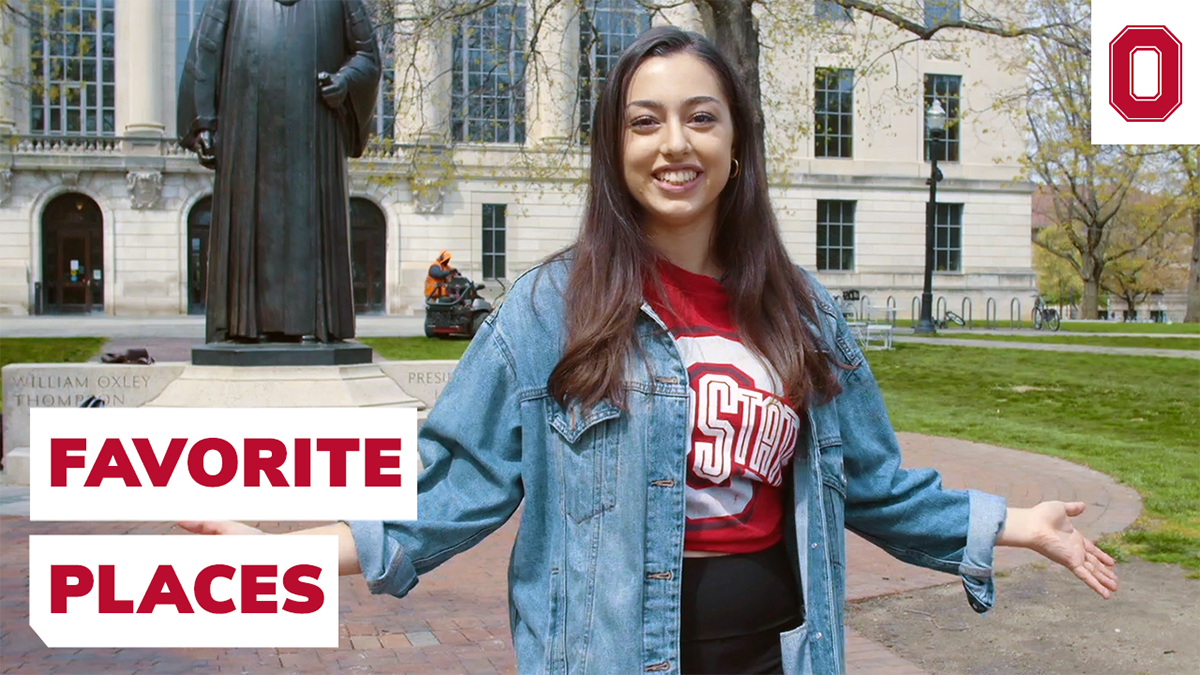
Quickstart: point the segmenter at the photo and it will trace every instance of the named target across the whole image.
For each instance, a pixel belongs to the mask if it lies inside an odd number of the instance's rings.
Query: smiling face
[[[668,56],[648,58],[634,72],[627,91],[622,151],[624,179],[629,191],[644,210],[643,224],[650,239],[682,234],[710,239],[715,226],[720,195],[729,180],[734,140],[734,129],[730,109],[718,77],[706,63],[694,54],[685,51]]]

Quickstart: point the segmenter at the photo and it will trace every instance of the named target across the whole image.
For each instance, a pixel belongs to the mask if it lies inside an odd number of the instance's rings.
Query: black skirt
[[[761,552],[714,557],[685,558],[683,565],[681,609],[681,670],[685,675],[783,673],[779,634],[800,626],[803,620],[803,600],[785,546],[781,543]]]

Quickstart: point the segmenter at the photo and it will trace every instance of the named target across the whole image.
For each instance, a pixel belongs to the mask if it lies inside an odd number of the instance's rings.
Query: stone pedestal
[[[3,420],[4,469],[0,482],[28,486],[30,473],[30,444],[29,409],[36,407],[76,407],[90,396],[96,396],[105,402],[106,407],[139,407],[157,396],[188,367],[180,362],[163,362],[150,365],[136,365],[89,363],[39,364],[11,364],[3,368],[4,413]]]
[[[252,407],[416,407],[423,410],[425,406],[421,401],[409,395],[376,364],[342,366],[281,366],[277,367],[211,366],[190,365],[155,398],[146,403],[146,407],[241,408]]]
[[[204,366],[182,363],[157,363],[152,365],[70,364],[15,364],[4,367],[4,468],[0,483],[30,485],[29,411],[30,407],[74,407],[91,395],[101,396],[107,407],[243,408],[311,407],[316,408],[376,407],[417,407],[419,422],[427,415],[428,404],[404,391],[397,380],[411,381],[431,403],[453,369],[453,362],[436,362],[431,365],[413,363],[310,366]]]
[[[249,344],[218,342],[194,348],[192,352],[192,364],[199,366],[255,366],[264,367],[287,366],[343,366],[372,363],[374,353],[370,347],[355,342],[331,343],[273,343]]]

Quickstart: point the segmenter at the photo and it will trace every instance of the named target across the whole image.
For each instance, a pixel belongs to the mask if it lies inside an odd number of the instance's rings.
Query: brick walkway
[[[507,558],[516,529],[515,520],[476,547],[423,578],[415,590],[404,600],[371,596],[360,578],[343,578],[340,583],[341,642],[338,649],[47,650],[28,626],[28,534],[160,534],[174,531],[169,523],[30,523],[25,517],[0,518],[0,672],[7,674],[194,673],[467,673],[475,675],[515,672],[506,605]],[[1122,529],[1134,520],[1142,508],[1136,493],[1101,474],[1052,458],[968,442],[901,434],[907,465],[939,467],[947,487],[972,487],[1004,494],[1013,506],[1028,506],[1045,499],[1081,500],[1090,506],[1077,523],[1091,537]],[[952,577],[900,564],[853,535],[848,539],[848,595],[852,600],[953,582]],[[846,644],[851,675],[919,675],[923,672],[883,647],[851,631]],[[1032,553],[1001,549],[997,567],[1009,568],[1030,562]],[[297,524],[262,523],[270,531],[296,528]],[[1004,582],[999,580],[999,604],[1005,603]]]

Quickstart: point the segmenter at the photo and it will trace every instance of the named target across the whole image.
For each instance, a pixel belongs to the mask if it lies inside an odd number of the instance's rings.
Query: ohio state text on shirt
[[[692,429],[687,455],[686,523],[685,544],[686,550],[737,553],[757,552],[779,542],[782,534],[783,471],[792,456],[800,423],[798,414],[781,398],[782,388],[777,376],[740,341],[729,311],[727,293],[718,281],[661,261],[659,271],[670,307],[657,300],[656,292],[646,289],[651,305],[672,333],[689,374],[689,417]]]

